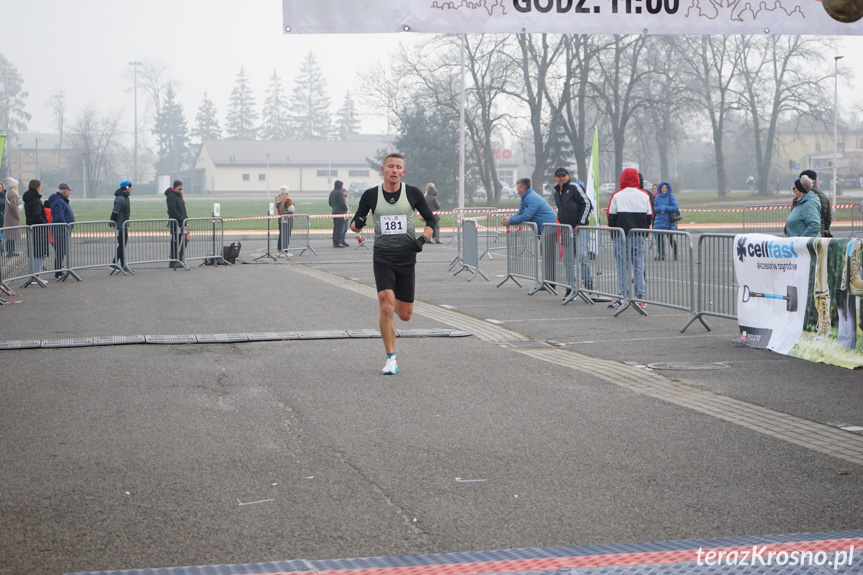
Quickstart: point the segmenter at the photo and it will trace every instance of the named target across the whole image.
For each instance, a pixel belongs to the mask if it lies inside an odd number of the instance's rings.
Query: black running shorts
[[[377,291],[393,290],[395,295],[396,300],[407,303],[413,303],[415,290],[415,264],[403,265],[397,265],[375,262],[373,262],[374,273]]]

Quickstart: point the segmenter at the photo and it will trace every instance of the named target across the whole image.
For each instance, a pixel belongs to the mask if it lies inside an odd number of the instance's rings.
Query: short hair
[[[37,189],[42,185],[40,180],[36,179],[31,179],[28,185],[28,189],[36,190]]]
[[[519,185],[527,189],[531,189],[531,180],[528,178],[521,178],[517,180],[517,185]]]
[[[396,158],[401,159],[404,161],[405,159],[403,155],[397,152],[393,152],[384,157],[384,162],[382,163],[386,163],[386,160],[390,158]]]

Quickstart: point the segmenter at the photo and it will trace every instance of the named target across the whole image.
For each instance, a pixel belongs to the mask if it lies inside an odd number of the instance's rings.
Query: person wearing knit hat
[[[820,237],[821,222],[820,213],[820,202],[816,194],[810,191],[811,181],[806,175],[799,179],[795,180],[792,190],[795,197],[795,204],[786,221],[786,236],[791,237]]]
[[[826,193],[821,190],[819,184],[817,174],[814,170],[808,169],[801,172],[799,176],[801,180],[806,176],[812,180],[812,189],[818,197],[821,205],[821,210],[820,214],[821,220],[821,228],[820,232],[822,237],[833,237],[830,231],[830,227],[832,223],[832,214],[831,203]]]
[[[12,228],[20,226],[20,213],[21,207],[20,198],[17,190],[19,182],[10,176],[7,180],[7,187],[5,209],[1,227]],[[15,251],[16,246],[16,242],[19,236],[19,230],[8,230],[4,235],[5,249],[5,253],[7,257],[12,257],[18,255]]]
[[[129,180],[125,179],[120,182],[120,186],[114,193],[115,198],[110,219],[115,223],[118,243],[116,257],[114,261],[124,273],[135,273],[126,265],[125,252],[125,245],[128,239],[128,231],[124,225],[126,221],[130,219],[130,195],[132,188],[132,184]]]

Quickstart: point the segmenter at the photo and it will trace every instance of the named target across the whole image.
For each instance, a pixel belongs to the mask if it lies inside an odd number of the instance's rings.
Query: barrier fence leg
[[[704,318],[704,312],[698,312],[696,313],[692,313],[684,325],[679,331],[682,333],[693,323],[697,320],[701,322],[701,323],[708,331],[712,331],[712,327]]]

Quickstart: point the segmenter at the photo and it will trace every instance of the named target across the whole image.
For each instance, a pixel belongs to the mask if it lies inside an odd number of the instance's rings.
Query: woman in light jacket
[[[821,237],[821,210],[820,201],[815,193],[811,191],[811,179],[805,176],[795,181],[792,190],[795,197],[794,206],[786,221],[786,237]]]
[[[20,226],[20,211],[21,209],[20,198],[18,194],[18,181],[10,176],[7,181],[7,185],[6,204],[2,226],[7,228]],[[13,230],[6,233],[4,238],[6,242],[6,254],[10,256],[18,255],[15,251],[16,240],[18,239],[18,230]]]

